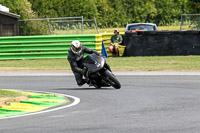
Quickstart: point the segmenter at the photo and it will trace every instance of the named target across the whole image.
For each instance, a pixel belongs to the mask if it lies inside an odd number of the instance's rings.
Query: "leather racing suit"
[[[77,54],[79,55],[73,53],[71,49],[72,48],[69,48],[68,53],[68,60],[70,64],[72,70],[74,74],[76,81],[79,86],[83,85],[86,82],[83,80],[83,76],[85,72],[84,68],[83,70],[82,62],[84,58],[84,53],[86,53],[90,54],[95,53],[96,55],[100,55],[100,53],[99,53],[95,50],[90,49],[84,46],[82,46],[82,49],[80,53],[81,54]]]

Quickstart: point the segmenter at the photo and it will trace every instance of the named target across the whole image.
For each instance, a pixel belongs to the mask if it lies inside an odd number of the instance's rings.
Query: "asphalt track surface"
[[[44,91],[71,95],[80,98],[80,103],[75,106],[51,112],[16,118],[6,119],[0,120],[0,133],[81,133],[158,133],[196,133],[200,131],[200,76],[198,75],[133,75],[118,75],[117,77],[122,84],[122,88],[118,90],[111,88],[96,89],[85,85],[80,88],[75,83],[74,76],[18,76],[0,76],[0,88],[40,91]]]

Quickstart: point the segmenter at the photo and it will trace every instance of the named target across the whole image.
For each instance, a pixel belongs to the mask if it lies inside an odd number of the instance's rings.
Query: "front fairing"
[[[94,73],[100,70],[104,67],[105,63],[105,59],[101,56],[97,56],[96,54],[90,54],[92,55],[88,55],[87,58],[86,56],[83,62],[83,65],[87,67],[89,73]]]

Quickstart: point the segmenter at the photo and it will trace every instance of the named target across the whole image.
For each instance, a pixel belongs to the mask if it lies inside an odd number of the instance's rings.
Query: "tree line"
[[[21,19],[36,18],[44,18],[49,17],[47,18],[78,16],[84,16],[85,19],[90,19],[96,17],[99,27],[118,27],[126,25],[127,23],[136,22],[151,22],[156,23],[159,25],[166,25],[174,22],[175,21],[180,21],[181,14],[193,14],[200,13],[200,0],[0,0],[0,3],[10,8],[11,12],[21,15]]]
[[[124,27],[127,23],[140,22],[150,22],[155,23],[158,25],[168,25],[176,21],[180,21],[181,14],[196,14],[200,13],[200,0],[0,0],[0,4],[9,7],[11,12],[21,15],[20,19],[41,18],[48,18],[65,17],[80,16],[84,16],[84,19],[93,19],[95,16],[99,27]]]

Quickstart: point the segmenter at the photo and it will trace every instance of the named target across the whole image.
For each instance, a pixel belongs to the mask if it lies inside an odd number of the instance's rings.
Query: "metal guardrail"
[[[67,58],[68,52],[68,50],[71,44],[71,41],[76,40],[77,40],[81,41],[82,45],[89,47],[87,48],[95,49],[101,52],[101,45],[102,39],[101,35],[98,35],[92,34],[90,35],[68,35],[40,36],[26,36],[6,37],[0,37],[0,60],[22,59],[30,59],[51,58]]]
[[[108,49],[108,48],[110,44],[110,39],[113,34],[114,33],[105,33],[103,34],[98,34],[78,35],[55,35],[35,36],[24,36],[4,37],[0,37],[0,60],[24,59],[31,59],[52,58],[67,58],[68,52],[68,48],[69,50],[72,41],[75,40],[79,40],[82,44],[82,45],[87,47],[91,49],[94,49],[101,53],[102,49],[102,42],[103,40],[107,51],[110,56],[111,54]],[[119,34],[124,35],[124,31]]]

